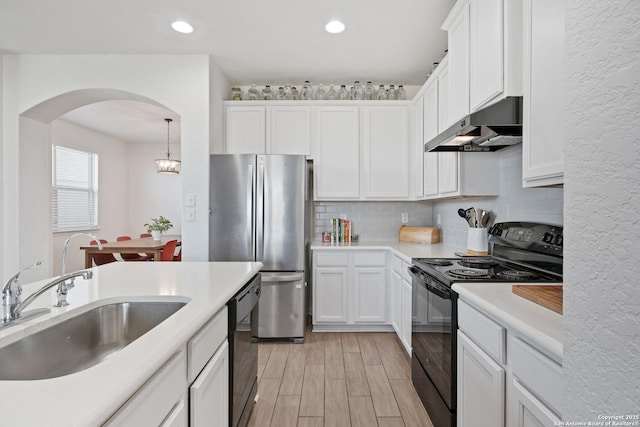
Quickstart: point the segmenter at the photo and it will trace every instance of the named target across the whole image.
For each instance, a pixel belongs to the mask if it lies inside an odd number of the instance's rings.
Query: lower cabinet
[[[416,311],[415,308],[417,302],[413,293],[411,277],[407,271],[409,264],[396,255],[391,255],[391,263],[389,278],[391,324],[399,339],[408,355],[411,356],[411,337],[413,316]]]
[[[512,385],[512,395],[513,399],[512,404],[514,406],[516,419],[514,426],[519,427],[537,427],[558,426],[562,424],[561,420],[546,406],[530,392],[515,378]]]
[[[406,280],[402,280],[401,299],[401,324],[399,337],[407,353],[411,356],[412,343],[411,345],[412,329],[412,307],[413,303],[412,292],[412,284]]]
[[[229,423],[228,413],[229,407],[229,356],[227,336],[227,311],[226,306],[214,316],[178,351],[132,396],[124,404],[104,425],[109,426],[147,426],[156,425],[166,427],[197,427],[204,426],[227,427]]]
[[[313,259],[313,284],[312,288],[313,320],[314,330],[387,330],[389,323],[387,316],[388,308],[386,269],[386,251],[368,250],[363,251],[351,250],[314,250]]]

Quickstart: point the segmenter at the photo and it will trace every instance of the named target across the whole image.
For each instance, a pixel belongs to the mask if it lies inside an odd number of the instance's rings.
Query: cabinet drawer
[[[353,258],[354,266],[380,266],[384,267],[386,264],[386,256],[384,251],[374,252],[367,251],[365,252],[357,252],[353,253]]]
[[[348,254],[344,252],[333,252],[323,251],[321,252],[316,252],[314,255],[315,265],[323,267],[332,266],[347,266],[348,262]]]
[[[221,344],[225,342],[228,332],[228,319],[227,308],[224,307],[204,326],[194,336],[187,344],[188,354],[188,382],[192,383]]]
[[[463,330],[477,344],[481,347],[497,361],[502,364],[506,364],[505,340],[506,332],[505,328],[487,317],[461,300],[458,300],[458,323],[459,329]]]
[[[391,264],[393,271],[395,271],[400,275],[402,275],[402,263],[403,265],[401,258],[392,255]]]
[[[510,352],[513,363],[513,373],[524,385],[541,399],[552,409],[558,413],[562,399],[562,367],[557,363],[519,338],[514,337]]]

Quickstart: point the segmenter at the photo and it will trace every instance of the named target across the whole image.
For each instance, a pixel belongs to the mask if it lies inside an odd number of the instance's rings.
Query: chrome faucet
[[[74,238],[78,236],[84,236],[89,237],[97,243],[99,251],[100,250],[104,249],[99,239],[95,235],[88,233],[76,233],[66,238],[63,249],[62,256],[61,276],[64,276],[66,271],[66,262],[67,252],[70,241]],[[59,283],[58,290],[57,288],[58,301],[53,307],[61,307],[69,305],[67,301],[66,302],[66,297],[68,290],[74,287],[74,278],[78,276],[72,276],[68,282],[66,280]]]
[[[86,270],[79,271],[60,276],[48,283],[21,302],[20,297],[22,292],[22,288],[17,279],[20,273],[9,280],[3,289],[3,317],[0,326],[6,326],[14,323],[20,320],[24,320],[44,313],[50,311],[50,309],[42,309],[32,310],[23,314],[23,311],[36,299],[45,292],[55,286],[59,286],[57,294],[59,303],[55,306],[65,306],[69,304],[66,301],[66,287],[63,295],[59,293],[60,285],[63,284],[68,280],[72,281],[76,277],[82,276],[86,281],[92,278],[93,272]],[[27,268],[40,264],[37,263]],[[62,299],[65,304],[60,304]]]

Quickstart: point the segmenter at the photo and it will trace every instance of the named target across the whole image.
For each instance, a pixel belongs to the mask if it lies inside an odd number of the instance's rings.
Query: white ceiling
[[[350,83],[355,80],[372,81],[377,84],[422,85],[433,61],[438,60],[446,46],[446,33],[439,28],[455,0],[253,0],[10,0],[1,0],[0,5],[0,53],[69,54],[160,54],[203,53],[210,54],[232,84],[280,84],[288,82],[296,84],[308,79],[313,83]],[[104,120],[111,120],[110,131],[114,129],[114,121],[120,117],[119,130],[135,122],[146,122],[153,115],[152,108],[134,114],[130,107],[116,104],[117,110],[112,117],[106,106],[93,106]],[[344,33],[335,36],[324,31],[324,25],[331,19],[341,19],[347,27]],[[188,35],[176,33],[169,25],[175,20],[187,20],[196,30]],[[99,119],[78,111],[67,118],[71,121],[83,121],[86,127],[96,126]],[[124,140],[131,141],[135,137],[127,136]],[[123,114],[130,114],[139,120],[135,120]]]

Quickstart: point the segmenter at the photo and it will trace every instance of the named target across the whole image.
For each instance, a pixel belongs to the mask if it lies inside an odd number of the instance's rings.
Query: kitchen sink
[[[124,348],[181,309],[187,303],[174,301],[166,302],[124,302],[102,305],[27,336],[0,349],[0,380],[38,380],[58,377],[81,371],[100,363],[114,353]]]

